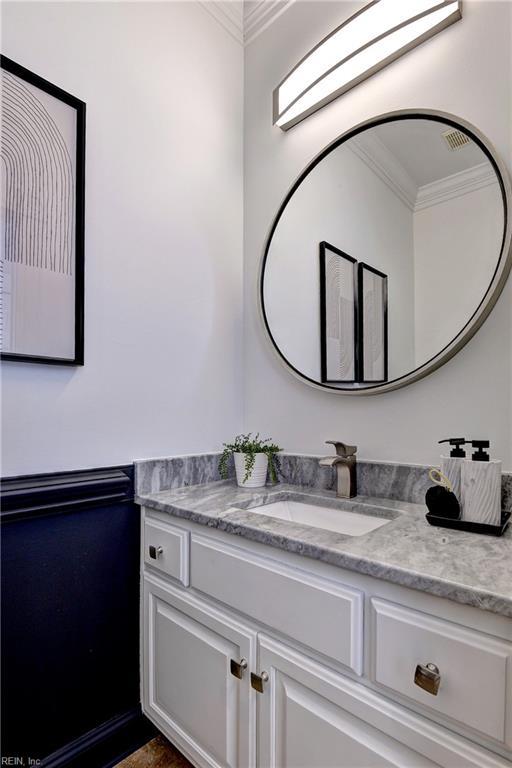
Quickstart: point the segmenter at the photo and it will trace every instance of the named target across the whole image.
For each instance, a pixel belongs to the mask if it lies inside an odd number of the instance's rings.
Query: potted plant
[[[282,449],[271,442],[271,439],[260,439],[258,432],[253,438],[252,433],[237,435],[233,442],[223,444],[223,450],[219,462],[219,473],[225,480],[228,476],[228,459],[233,454],[238,485],[244,487],[260,487],[265,485],[268,471],[273,484],[277,482],[280,466],[277,454]]]

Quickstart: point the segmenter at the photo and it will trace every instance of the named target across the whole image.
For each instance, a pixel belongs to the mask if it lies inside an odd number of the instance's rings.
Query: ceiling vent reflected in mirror
[[[471,139],[467,135],[457,129],[442,132],[442,136],[446,143],[450,151],[456,151],[471,143]]]

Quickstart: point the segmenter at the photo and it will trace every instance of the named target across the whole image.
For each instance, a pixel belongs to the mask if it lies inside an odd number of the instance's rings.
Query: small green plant
[[[277,453],[283,449],[271,442],[271,438],[261,439],[258,432],[253,438],[252,433],[237,435],[232,443],[223,443],[223,449],[219,462],[219,472],[222,478],[227,479],[228,475],[228,462],[231,455],[235,453],[241,453],[245,454],[245,470],[244,483],[248,480],[254,466],[256,454],[263,453],[267,455],[268,459],[269,472],[272,482],[276,483],[280,472],[280,463]]]

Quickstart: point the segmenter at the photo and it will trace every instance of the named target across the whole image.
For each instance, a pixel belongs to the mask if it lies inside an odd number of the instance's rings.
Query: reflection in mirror
[[[353,383],[356,379],[356,339],[357,307],[355,294],[357,283],[357,261],[325,241],[320,246],[320,272],[321,352],[322,381],[333,383]]]
[[[361,383],[374,384],[388,381],[388,343],[387,320],[387,275],[368,265],[360,262],[358,270],[358,316],[359,320],[358,331],[358,374],[357,381]]]
[[[284,359],[306,378],[340,389],[364,388],[404,377],[439,354],[463,329],[481,303],[497,270],[504,234],[505,216],[501,185],[489,157],[471,134],[435,119],[409,116],[369,127],[330,150],[303,179],[284,208],[271,237],[264,266],[262,293],[264,313],[273,340]]]

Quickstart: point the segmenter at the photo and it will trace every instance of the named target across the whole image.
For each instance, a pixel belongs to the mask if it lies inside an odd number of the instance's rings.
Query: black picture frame
[[[54,357],[1,351],[0,356],[1,361],[23,362],[56,365],[80,366],[84,364],[84,249],[85,227],[85,146],[86,106],[84,102],[5,56],[0,55],[0,68],[66,104],[76,111],[76,145],[74,199],[74,277],[75,281],[74,324],[74,356],[69,358]]]
[[[357,302],[358,308],[358,353],[357,357],[358,361],[358,365],[357,378],[359,383],[372,384],[384,383],[388,381],[388,276],[384,273],[369,265],[363,262],[359,262],[358,267],[358,289],[357,287],[358,298]],[[382,377],[374,377],[369,375],[365,368],[365,311],[364,278],[365,271],[379,278],[381,283],[382,297],[382,317],[377,319],[381,319],[382,337],[382,354],[383,358],[382,369]]]
[[[358,311],[357,302],[358,298],[357,285],[357,260],[326,241],[322,241],[319,245],[320,277],[320,325],[321,383],[338,384],[352,384],[357,381],[358,361],[357,328],[358,318]],[[328,303],[327,271],[326,267],[328,252],[333,253],[350,264],[352,271],[353,324],[351,338],[353,349],[353,356],[352,365],[354,373],[352,377],[344,379],[334,379],[329,377],[328,333],[327,329],[328,321],[327,316],[328,312],[327,301]]]

